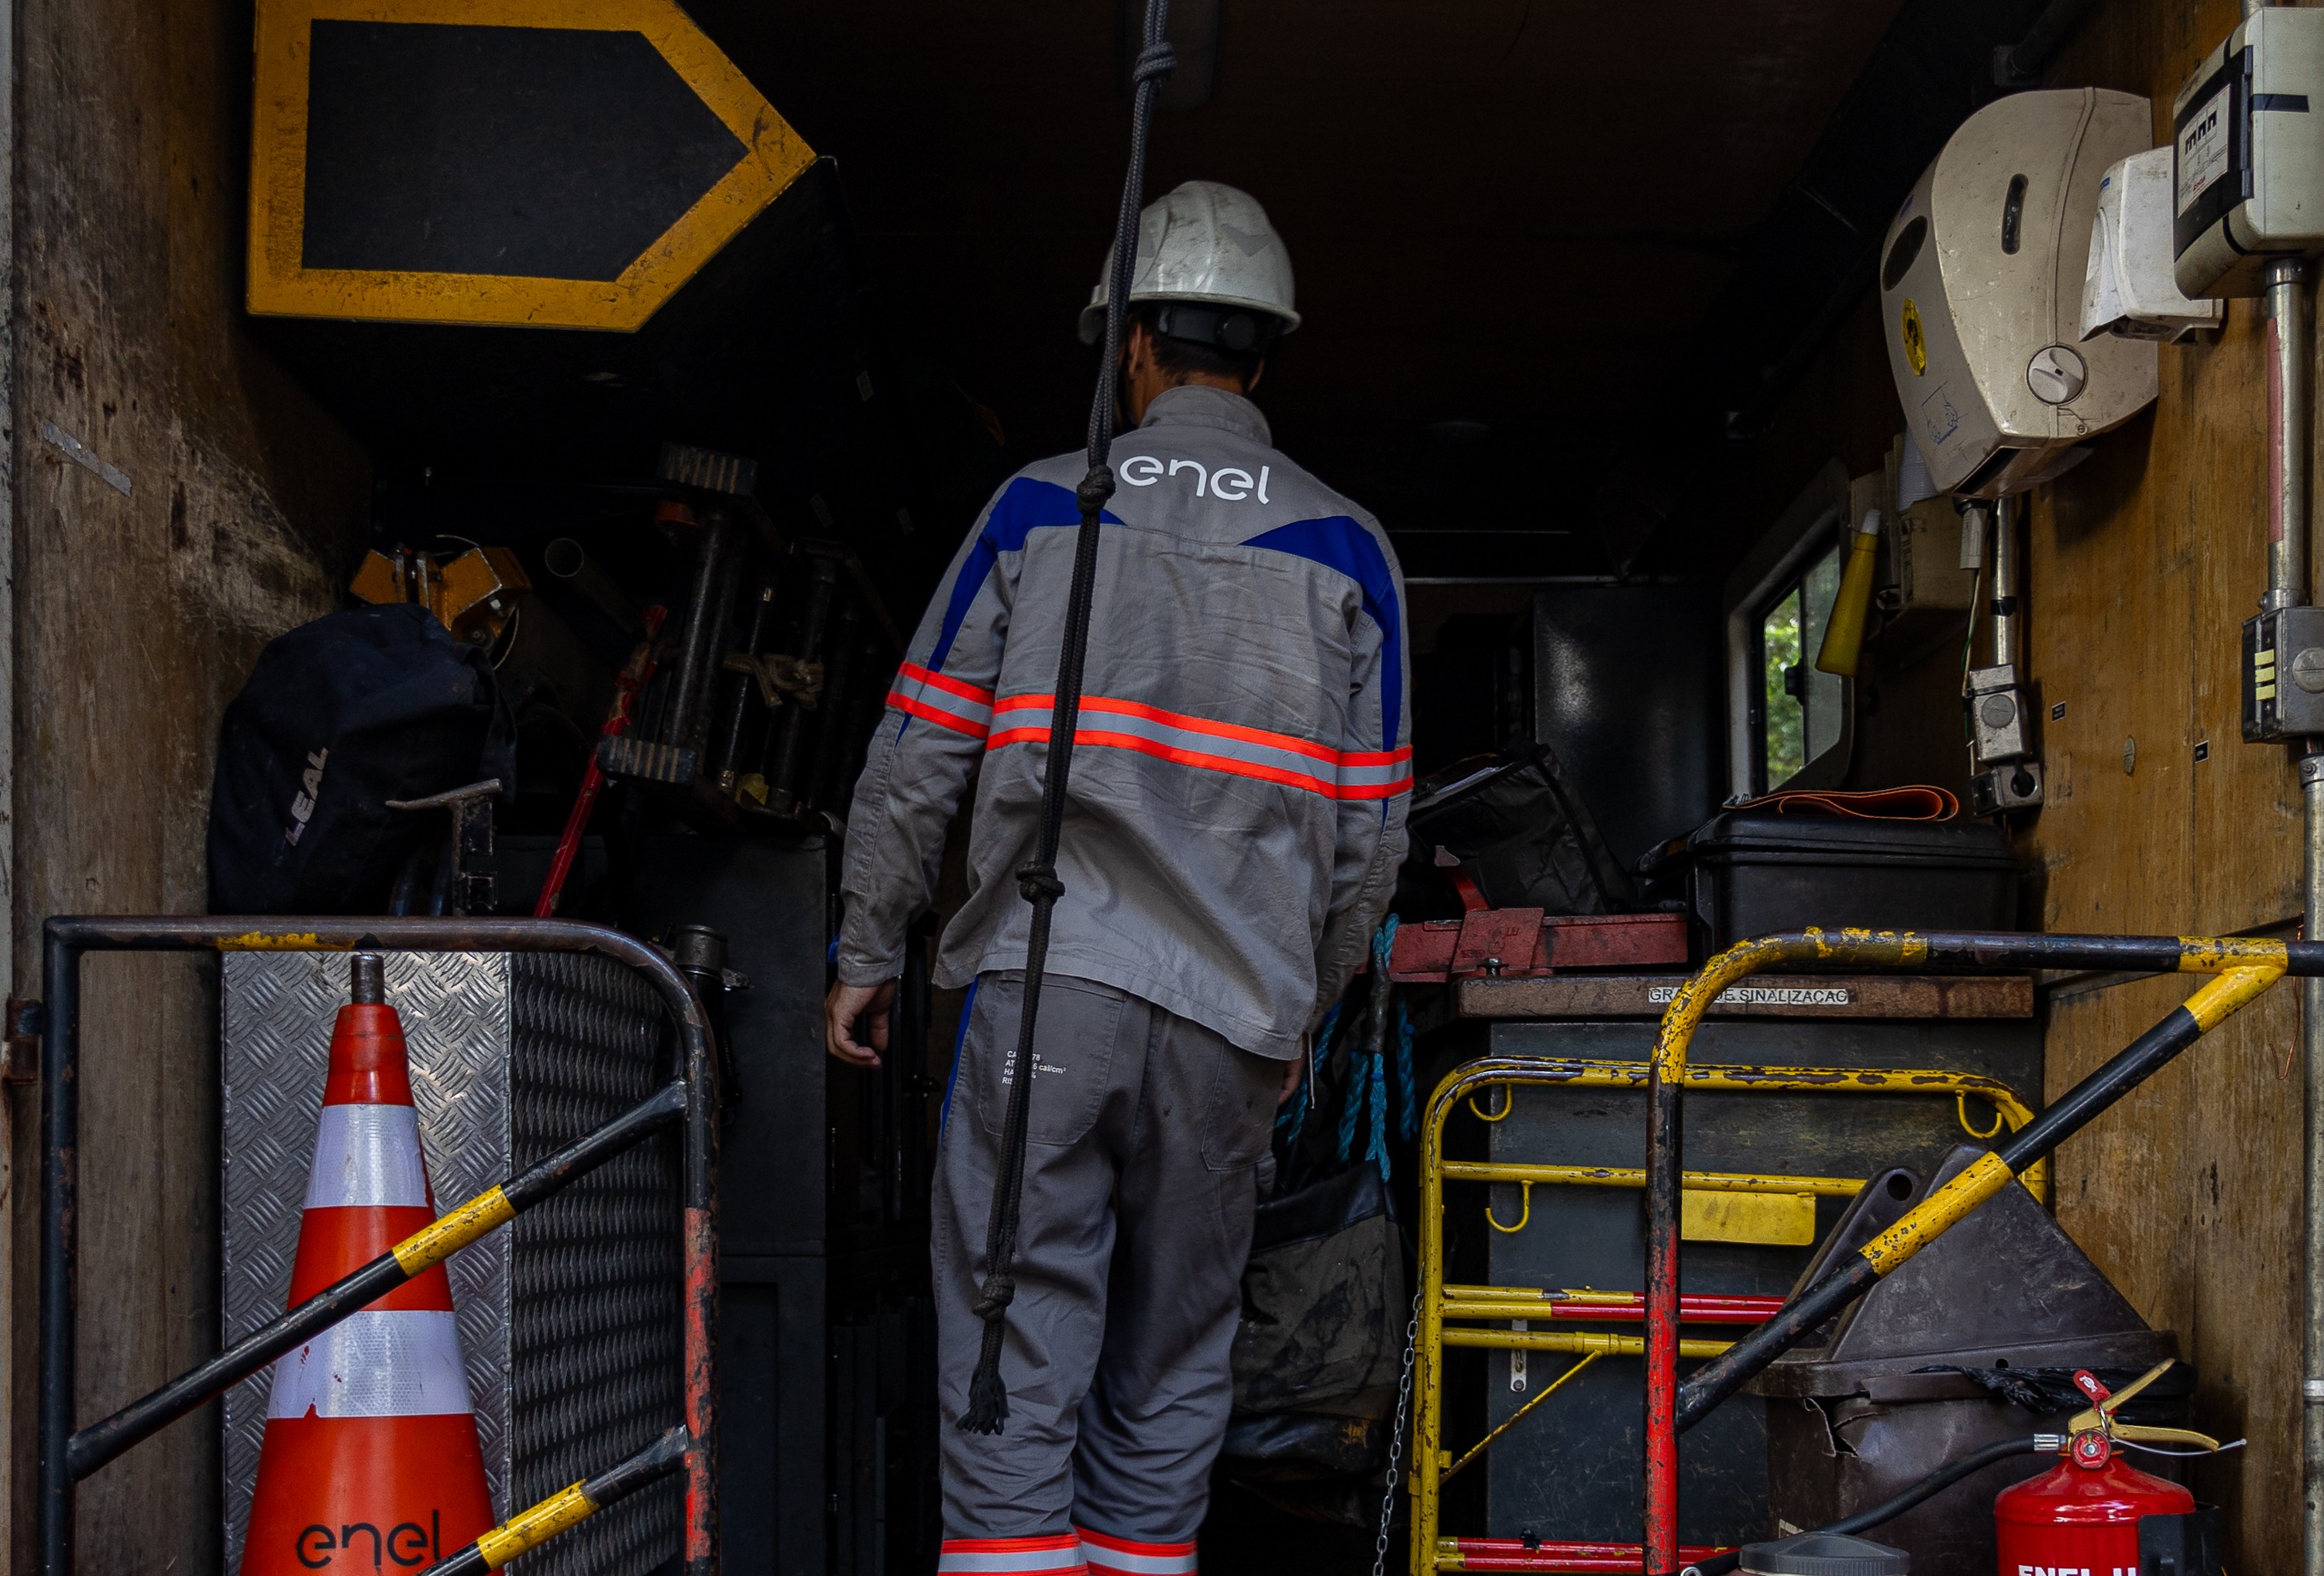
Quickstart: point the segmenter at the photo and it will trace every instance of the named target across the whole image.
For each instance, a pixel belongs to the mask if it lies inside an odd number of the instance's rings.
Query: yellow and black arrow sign
[[[254,314],[633,331],[811,164],[813,152],[733,65],[671,0],[259,0],[247,301]]]

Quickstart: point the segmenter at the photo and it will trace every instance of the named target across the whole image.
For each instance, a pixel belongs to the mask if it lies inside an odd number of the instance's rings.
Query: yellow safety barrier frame
[[[1542,1318],[1555,1303],[1539,1288],[1450,1286],[1444,1279],[1444,1186],[1449,1182],[1645,1188],[1648,1174],[1642,1168],[1446,1159],[1443,1149],[1447,1121],[1464,1100],[1481,1121],[1498,1121],[1510,1113],[1516,1086],[1646,1091],[1653,1074],[1649,1062],[1559,1057],[1489,1056],[1462,1064],[1443,1079],[1431,1097],[1420,1134],[1418,1276],[1421,1294],[1413,1381],[1416,1388],[1411,1479],[1413,1576],[1465,1568],[1457,1540],[1439,1536],[1442,1483],[1600,1356],[1643,1356],[1645,1337],[1580,1331],[1478,1328]],[[2034,1113],[2006,1083],[1977,1074],[1930,1069],[1690,1064],[1683,1074],[1687,1089],[1755,1093],[1849,1093],[1953,1097],[1964,1131],[1987,1137],[2002,1125],[2015,1132],[2034,1120]],[[1442,1443],[1443,1355],[1446,1349],[1562,1352],[1581,1358],[1456,1461]],[[1864,1179],[1741,1173],[1684,1172],[1687,1192],[1854,1197]],[[1681,1341],[1678,1355],[1699,1359],[1721,1356],[1733,1343],[1707,1340]],[[1995,1129],[1983,1135],[1969,1125],[1968,1101],[1987,1102],[1997,1116]],[[2047,1201],[2047,1165],[2029,1166],[2022,1180],[2036,1197]],[[1503,1092],[1498,1111],[1473,1101],[1497,1086]],[[1488,1214],[1489,1222],[1504,1232],[1519,1230]],[[1572,1294],[1556,1301],[1586,1301],[1589,1294]]]

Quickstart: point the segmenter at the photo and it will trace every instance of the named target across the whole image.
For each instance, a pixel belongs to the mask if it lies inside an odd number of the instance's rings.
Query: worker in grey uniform
[[[1002,486],[960,550],[912,641],[858,785],[846,838],[836,983],[825,1005],[828,1049],[844,1062],[876,1066],[910,922],[929,906],[948,825],[973,783],[967,899],[944,935],[936,980],[972,990],[945,1100],[933,1206],[946,1571],[1174,1574],[1194,1570],[1194,1540],[1232,1399],[1230,1362],[1259,1183],[1277,1106],[1297,1088],[1312,1030],[1348,983],[1388,906],[1406,843],[1410,724],[1401,573],[1378,521],[1270,447],[1268,423],[1250,399],[1274,337],[1297,327],[1288,257],[1257,200],[1230,186],[1190,181],[1143,212],[1121,371],[1126,430],[1110,451],[1119,486],[1102,520],[1085,676],[1057,868],[1063,884],[1036,1026],[1020,1233],[1002,1363],[1010,1415],[998,1436],[957,1428],[981,1341],[977,1298],[1018,1028],[1030,911],[1014,879],[1035,850],[1084,459],[1076,453],[1031,465]],[[1105,309],[1103,274],[1081,330],[1094,342]]]

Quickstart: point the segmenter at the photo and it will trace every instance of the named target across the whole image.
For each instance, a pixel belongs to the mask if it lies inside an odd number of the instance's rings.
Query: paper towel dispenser
[[[1939,488],[1963,497],[1991,499],[2024,491],[2072,464],[2074,446],[2126,420],[2156,397],[2158,353],[2153,342],[2106,336],[2083,343],[2080,319],[2091,229],[2106,171],[2151,142],[2150,101],[2135,94],[2085,88],[2021,93],[1993,103],[1966,120],[1923,173],[1893,222],[1881,253],[1881,304],[1891,366],[1907,423]]]

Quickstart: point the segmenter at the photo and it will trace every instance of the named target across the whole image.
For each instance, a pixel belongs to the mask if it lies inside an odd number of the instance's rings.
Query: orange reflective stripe
[[[1084,696],[1081,712],[1121,715],[1153,722],[1172,729],[1284,751],[1335,765],[1349,758],[1327,747],[1292,735],[1175,713],[1140,703],[1103,696]],[[995,714],[1020,709],[1051,710],[1055,697],[1047,696],[1019,696],[998,704]]]
[[[1168,1544],[1147,1543],[1111,1536],[1083,1528],[1080,1532],[1084,1554],[1092,1576],[1194,1576],[1198,1570],[1197,1545],[1193,1542]]]
[[[1292,787],[1342,800],[1393,797],[1411,787],[1410,751],[1343,752],[1293,735],[1174,713],[1141,703],[1104,696],[1084,697],[1074,744],[1120,749],[1182,765]],[[988,751],[1018,743],[1047,742],[1052,727],[1052,696],[1027,694],[999,701],[994,709],[995,720],[1004,724],[987,740]]]
[[[1331,797],[1339,797],[1336,785],[1309,774],[1263,764],[1203,753],[1135,735],[1085,729],[1076,730],[1075,745],[1119,748],[1185,765],[1304,788]],[[988,742],[988,750],[1016,742],[1047,742],[1047,728],[1015,730],[994,736]]]
[[[1355,758],[1297,736],[1172,712],[1142,703],[1099,696],[1084,696],[1080,712],[1131,717],[1160,724],[1166,728],[1286,751],[1335,765]],[[1016,710],[1050,712],[1055,697],[1044,695],[1023,695],[996,703],[995,717]]]
[[[961,718],[892,690],[887,697],[887,704],[911,715],[973,738],[982,739],[987,735],[987,726]]]
[[[941,1576],[1083,1576],[1086,1570],[1079,1535],[1071,1533],[1016,1538],[947,1538],[942,1542],[937,1570]]]
[[[908,714],[977,740],[985,737],[991,725],[992,692],[910,663],[902,664],[886,704]]]
[[[899,669],[899,677],[918,681],[921,685],[936,687],[989,709],[994,699],[993,692],[949,676],[944,675],[911,663],[903,663]]]

